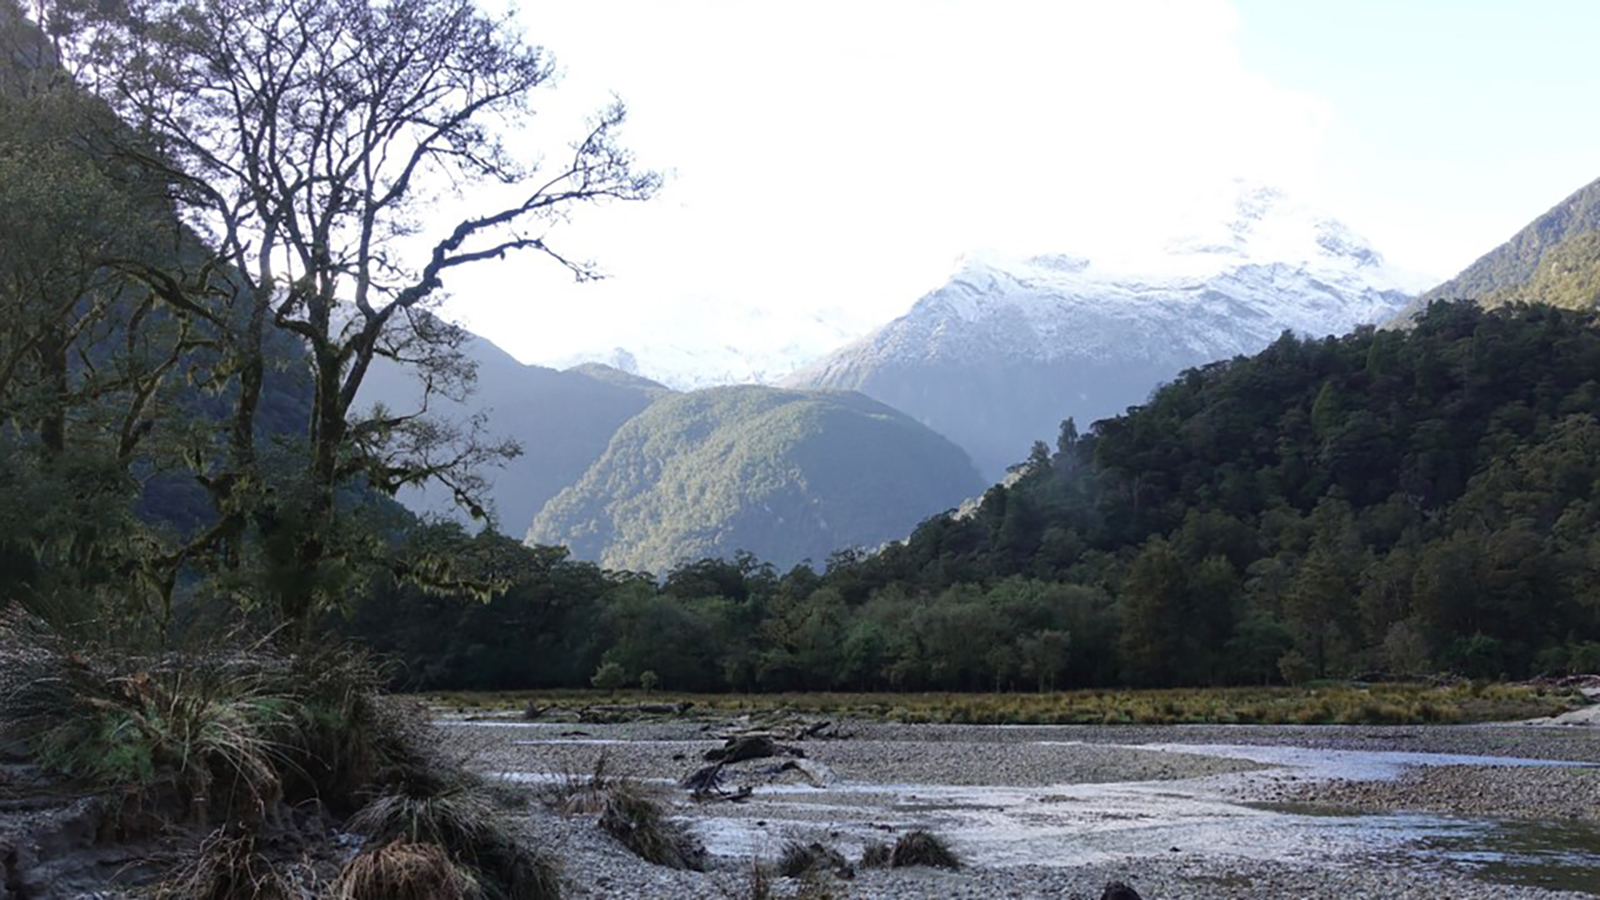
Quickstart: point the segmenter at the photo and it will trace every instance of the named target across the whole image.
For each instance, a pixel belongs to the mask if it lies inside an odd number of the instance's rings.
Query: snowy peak
[[[1104,258],[1069,254],[1013,255],[987,250],[966,254],[945,284],[920,298],[906,315],[783,380],[788,387],[856,389],[911,414],[962,445],[990,478],[1024,458],[1033,439],[1050,439],[1061,420],[1071,415],[1084,425],[1143,401],[1154,387],[1188,367],[1259,351],[1286,330],[1313,337],[1347,332],[1358,325],[1384,321],[1407,301],[1412,285],[1354,231],[1272,189],[1237,182],[1148,238],[1147,248]]]
[[[1383,259],[1367,242],[1338,221],[1288,197],[1279,189],[1236,180],[1225,193],[1201,200],[1194,209],[1179,218],[1176,233],[1165,242],[1165,254],[1194,264],[1211,257],[1227,266],[1267,262],[1339,269],[1382,268]]]
[[[1256,321],[1307,333],[1334,333],[1362,323],[1381,320],[1396,304],[1396,294],[1411,293],[1416,281],[1391,268],[1368,242],[1340,222],[1293,201],[1277,189],[1236,181],[1224,196],[1211,196],[1171,222],[1167,235],[1152,237],[1148,247],[1101,259],[1061,253],[1019,256],[985,248],[962,256],[947,284],[920,299],[911,314],[941,316],[972,323],[1000,316],[1026,319],[1035,330],[1054,332],[1064,312],[1086,305],[1097,315],[1125,316],[1140,308],[1159,307],[1179,316],[1187,304],[1202,313],[1218,291],[1240,300],[1241,325]],[[1215,344],[1217,353],[1232,350],[1231,342]]]

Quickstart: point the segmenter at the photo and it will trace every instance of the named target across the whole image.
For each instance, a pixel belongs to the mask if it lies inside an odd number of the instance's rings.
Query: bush
[[[591,678],[591,684],[598,689],[613,692],[623,687],[628,680],[625,670],[617,662],[605,662],[598,667]]]
[[[1567,656],[1567,662],[1568,670],[1575,674],[1600,674],[1600,641],[1589,641],[1569,645]]]
[[[1501,640],[1479,633],[1470,636],[1458,638],[1450,643],[1440,655],[1440,663],[1445,669],[1473,679],[1494,679],[1502,676],[1505,670],[1503,646]]]

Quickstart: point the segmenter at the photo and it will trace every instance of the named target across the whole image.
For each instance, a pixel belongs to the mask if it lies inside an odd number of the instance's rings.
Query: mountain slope
[[[524,451],[501,468],[482,473],[492,482],[490,496],[502,531],[519,535],[548,500],[576,480],[604,451],[616,430],[666,390],[661,385],[599,366],[569,372],[522,364],[486,339],[474,336],[463,344],[462,351],[477,367],[476,386],[464,403],[436,396],[429,405],[431,415],[459,424],[483,412],[489,440],[514,439]],[[414,370],[381,359],[374,364],[361,388],[361,401],[369,406],[380,403],[398,412],[417,410],[424,389]],[[458,515],[449,491],[434,482],[421,489],[401,493],[400,499],[415,511]]]
[[[808,559],[821,562],[837,548],[877,544],[904,536],[920,519],[952,507],[983,487],[962,450],[908,417],[858,394],[801,392],[740,385],[663,396],[618,431],[602,457],[576,483],[549,502],[528,531],[529,542],[568,545],[578,558],[599,560],[609,567],[659,572],[681,560],[749,551],[782,567]]]
[[[1026,456],[1032,440],[1054,438],[1060,422],[1071,415],[1084,425],[1144,401],[1154,387],[1186,367],[1260,350],[1285,330],[1318,336],[1385,319],[1406,301],[1405,278],[1389,269],[1371,247],[1340,224],[1294,205],[1276,191],[1240,184],[1215,210],[1149,260],[1099,262],[1059,255],[1015,259],[992,255],[969,257],[947,284],[919,299],[908,314],[783,380],[785,387],[858,390],[912,415],[967,449],[986,477],[993,479]]]
[[[1577,191],[1450,280],[1422,294],[1402,312],[1400,320],[1407,320],[1435,300],[1473,299],[1491,308],[1516,299],[1574,308],[1588,308],[1595,303],[1596,262],[1600,262],[1600,249],[1595,236],[1600,230],[1600,179]]]

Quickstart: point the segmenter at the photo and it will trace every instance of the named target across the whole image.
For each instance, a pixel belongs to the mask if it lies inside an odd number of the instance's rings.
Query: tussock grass
[[[466,776],[452,783],[434,778],[419,778],[400,783],[379,794],[349,820],[348,827],[366,835],[375,844],[436,847],[473,885],[469,896],[518,900],[547,900],[561,896],[559,872],[552,861],[519,845],[485,791]]]
[[[434,844],[396,841],[364,850],[347,863],[330,891],[332,900],[464,900],[477,894],[476,885],[452,863],[444,849]]]
[[[669,818],[657,794],[634,780],[610,776],[609,756],[601,752],[588,774],[568,774],[541,789],[539,797],[546,807],[562,815],[597,815],[600,827],[637,855],[652,863],[673,868],[701,871],[704,867],[705,849],[682,825]]]
[[[225,826],[213,832],[204,839],[195,852],[152,889],[151,896],[157,900],[296,900],[306,895],[273,866],[272,862],[257,850],[255,833],[249,832],[232,833]]]
[[[887,868],[890,864],[892,853],[891,848],[885,842],[871,841],[864,846],[860,864],[861,868]]]
[[[833,872],[845,878],[853,877],[855,873],[842,854],[835,849],[819,842],[807,844],[797,841],[790,841],[783,848],[777,864],[777,872],[784,877],[799,878],[822,872]]]
[[[959,860],[942,840],[926,830],[918,829],[906,833],[897,840],[890,854],[890,866],[897,868],[916,866],[928,866],[956,870],[960,868]]]
[[[705,849],[681,824],[668,818],[660,802],[644,786],[628,781],[617,781],[606,791],[606,800],[599,817],[599,826],[637,855],[649,862],[671,868],[704,871]]]
[[[106,649],[79,653],[39,621],[12,611],[0,623],[0,724],[12,735],[23,739],[44,767],[100,786],[137,788],[151,794],[170,787],[177,793],[167,803],[184,818],[260,821],[280,797],[291,723],[290,698],[265,655],[248,652],[179,657],[148,657]]]
[[[1042,693],[933,693],[651,694],[649,702],[665,706],[691,704],[692,716],[705,719],[766,715],[779,710],[830,717],[917,723],[996,724],[1440,724],[1517,720],[1561,713],[1583,702],[1575,692],[1539,684],[1328,683],[1293,687],[1079,690]],[[595,703],[614,703],[618,698],[592,691],[560,690],[556,691],[489,693],[449,692],[421,696],[429,704],[471,715],[520,710],[531,703],[542,709],[545,719],[562,720]]]
[[[346,646],[304,646],[290,655],[259,645],[166,655],[140,654],[115,648],[69,644],[41,621],[13,611],[0,614],[0,729],[25,742],[41,764],[115,796],[132,799],[145,834],[179,823],[215,818],[228,823],[229,831],[214,833],[162,883],[158,897],[308,897],[308,889],[275,873],[258,840],[289,805],[312,799],[323,812],[372,838],[369,849],[353,861],[340,882],[341,897],[470,897],[488,900],[547,900],[561,896],[559,874],[552,861],[519,845],[478,779],[440,751],[417,704],[390,702],[377,693],[383,674],[366,654]]]
[[[596,759],[593,769],[587,774],[563,773],[557,781],[541,786],[538,796],[546,807],[562,815],[597,815],[603,812],[612,787],[619,782],[608,774],[609,756],[602,752]]]

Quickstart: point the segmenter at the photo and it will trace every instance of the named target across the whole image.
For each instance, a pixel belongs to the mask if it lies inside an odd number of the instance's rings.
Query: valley
[[[566,898],[1431,898],[1569,900],[1600,896],[1600,187],[1582,150],[1600,143],[1588,47],[1600,6],[1296,5],[1257,3],[783,5],[543,4],[526,19],[478,0],[0,0],[0,900],[558,900]]]

